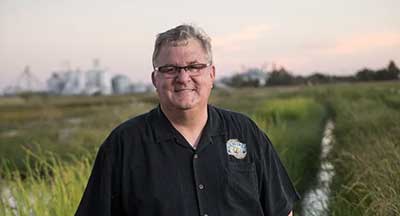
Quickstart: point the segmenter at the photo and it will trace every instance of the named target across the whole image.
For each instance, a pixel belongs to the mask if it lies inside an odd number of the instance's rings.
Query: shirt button
[[[199,184],[199,186],[198,186],[200,190],[204,189],[204,185],[203,184]]]
[[[194,154],[194,158],[197,159],[198,158],[198,154]]]

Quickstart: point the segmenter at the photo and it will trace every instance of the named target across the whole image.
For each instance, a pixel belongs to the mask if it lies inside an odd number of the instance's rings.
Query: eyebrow
[[[190,61],[186,66],[193,64],[200,63],[198,60],[193,60],[195,61]],[[158,67],[172,66],[179,66],[175,64],[166,64]]]
[[[160,67],[174,66],[177,66],[173,64],[167,64],[159,66]]]
[[[187,65],[196,64],[194,63],[199,63],[199,61],[195,60],[188,63],[190,64]]]

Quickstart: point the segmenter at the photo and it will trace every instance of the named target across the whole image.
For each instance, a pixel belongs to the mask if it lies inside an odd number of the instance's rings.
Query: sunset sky
[[[54,70],[65,68],[68,61],[72,68],[89,69],[94,58],[99,58],[102,64],[112,74],[126,74],[134,81],[150,82],[151,64],[151,57],[156,34],[183,23],[193,23],[205,29],[213,40],[215,63],[219,77],[235,73],[246,67],[270,66],[274,63],[283,66],[294,74],[307,75],[317,71],[322,73],[339,75],[352,74],[364,67],[375,69],[386,66],[391,59],[400,65],[400,0],[344,0],[328,1],[314,0],[292,1],[287,0],[237,1],[220,0],[186,1],[181,0],[159,1],[109,0],[0,0],[0,89],[15,82],[26,65],[30,66],[32,72],[44,83]]]

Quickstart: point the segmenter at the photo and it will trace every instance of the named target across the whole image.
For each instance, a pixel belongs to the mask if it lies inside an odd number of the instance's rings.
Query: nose
[[[176,80],[178,82],[186,82],[191,80],[191,76],[189,74],[184,68],[180,68],[177,75]]]

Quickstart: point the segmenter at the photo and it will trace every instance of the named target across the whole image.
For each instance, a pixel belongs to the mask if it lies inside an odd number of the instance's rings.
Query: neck
[[[181,109],[168,109],[161,105],[161,109],[164,113],[175,129],[177,129],[194,148],[196,147],[200,139],[202,131],[205,126],[207,122],[208,115],[207,108],[207,104],[203,107],[185,110]]]

